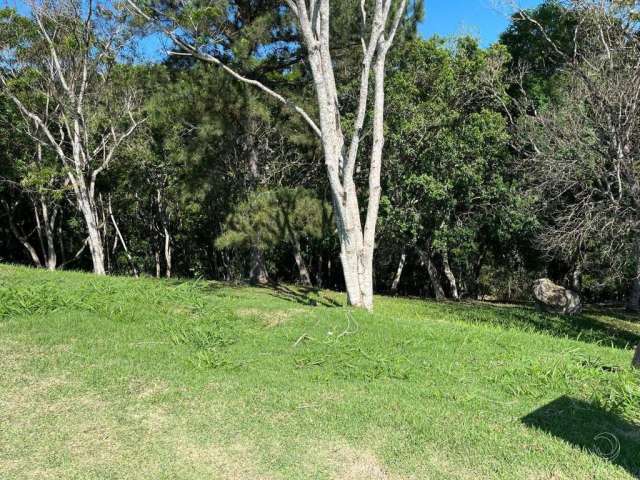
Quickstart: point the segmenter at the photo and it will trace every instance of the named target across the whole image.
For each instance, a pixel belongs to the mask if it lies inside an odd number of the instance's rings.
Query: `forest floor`
[[[640,339],[640,322],[610,310],[589,311],[578,318],[546,315],[529,308],[472,303],[446,303],[378,297],[374,314],[343,308],[343,295],[282,286],[275,288],[234,287],[213,282],[96,277],[80,273],[55,273],[0,265],[0,479],[400,479],[633,479],[640,471],[640,376],[630,369],[631,349]]]

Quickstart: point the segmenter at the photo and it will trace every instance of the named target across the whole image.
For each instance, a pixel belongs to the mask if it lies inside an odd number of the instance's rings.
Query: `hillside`
[[[101,277],[78,273],[55,273],[0,265],[0,479],[52,478],[219,479],[632,479],[640,469],[640,378],[630,370],[631,349],[640,339],[640,324],[615,312],[589,312],[576,319],[541,314],[529,308],[471,303],[442,303],[378,297],[374,314],[343,308],[343,295],[282,286],[275,288],[236,287],[212,282]]]

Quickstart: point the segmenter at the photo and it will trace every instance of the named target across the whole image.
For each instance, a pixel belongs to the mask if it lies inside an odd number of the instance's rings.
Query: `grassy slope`
[[[277,290],[236,288],[211,283],[102,278],[76,273],[51,273],[0,265],[0,479],[20,478],[277,479],[469,479],[629,479],[640,465],[640,433],[630,419],[639,417],[637,379],[627,368],[632,352],[623,346],[640,338],[640,330],[631,322],[600,313],[574,320],[542,315],[524,308],[442,304],[413,300],[378,298],[374,315],[336,307],[344,298],[334,293],[305,293],[284,287]],[[595,452],[608,453],[605,432],[619,439],[621,452],[610,461]]]

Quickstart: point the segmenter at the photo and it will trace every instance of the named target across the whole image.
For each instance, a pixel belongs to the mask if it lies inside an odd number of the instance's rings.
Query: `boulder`
[[[535,280],[533,291],[537,306],[543,310],[546,311],[571,315],[579,314],[582,310],[582,303],[579,295],[575,292],[558,285],[546,278]]]

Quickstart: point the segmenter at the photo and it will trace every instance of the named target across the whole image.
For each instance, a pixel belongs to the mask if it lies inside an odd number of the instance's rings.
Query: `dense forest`
[[[513,12],[510,25],[496,44],[484,49],[474,37],[422,39],[416,30],[425,10],[421,0],[405,1],[206,0],[193,2],[54,0],[29,4],[28,10],[0,10],[0,260],[52,269],[81,269],[106,274],[290,283],[348,291],[351,303],[371,307],[368,291],[439,298],[530,299],[533,281],[544,276],[581,293],[587,301],[625,303],[632,309],[640,308],[640,47],[638,2],[626,0],[548,0],[533,10]],[[147,54],[163,46],[164,55]]]

